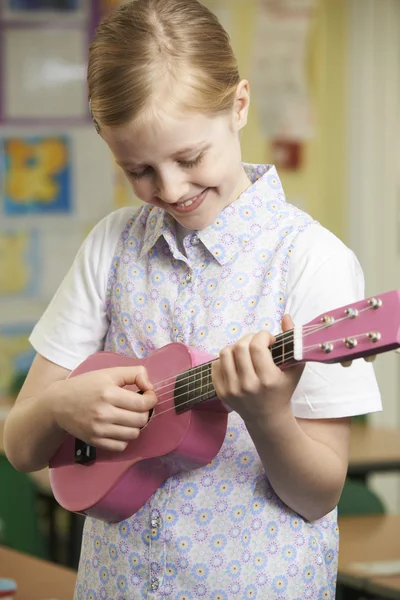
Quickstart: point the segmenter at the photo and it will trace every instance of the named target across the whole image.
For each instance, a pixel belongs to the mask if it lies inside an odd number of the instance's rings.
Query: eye
[[[152,172],[152,167],[147,167],[139,171],[129,171],[127,172],[130,178],[137,180],[148,175]]]
[[[186,161],[182,160],[179,161],[179,164],[184,167],[187,168],[191,168],[197,166],[202,160],[204,156],[204,152],[203,152],[199,154],[195,159]]]

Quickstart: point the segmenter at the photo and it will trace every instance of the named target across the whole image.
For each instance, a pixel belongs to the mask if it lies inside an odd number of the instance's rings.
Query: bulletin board
[[[109,150],[96,133],[88,111],[86,75],[89,45],[100,19],[118,4],[112,0],[1,0],[0,5],[0,396],[7,394],[15,377],[27,371],[34,355],[28,340],[29,335],[70,267],[86,235],[99,220],[116,208],[128,205],[134,197],[123,181]]]
[[[88,46],[100,16],[97,2],[93,0],[23,0],[2,0],[0,11],[0,123],[17,124],[60,123],[61,120],[66,124],[88,121],[89,117],[87,105],[86,70]],[[49,55],[49,47],[53,51]]]

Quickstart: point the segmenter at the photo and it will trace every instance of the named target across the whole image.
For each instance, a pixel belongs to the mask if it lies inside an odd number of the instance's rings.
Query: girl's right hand
[[[131,440],[135,439],[139,436],[140,430],[148,421],[150,410],[157,404],[157,399],[145,368],[140,367],[120,367],[104,369],[82,374],[51,384],[46,391],[54,411],[54,418],[58,426],[71,435],[91,445],[104,450],[113,451],[123,451]],[[134,384],[142,393],[137,393],[123,388]]]

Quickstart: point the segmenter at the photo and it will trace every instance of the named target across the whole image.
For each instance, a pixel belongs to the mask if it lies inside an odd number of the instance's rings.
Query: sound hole
[[[148,420],[145,426],[141,427],[140,430],[144,429],[149,423],[152,417],[154,410],[155,409],[150,409],[149,412]],[[137,391],[137,393],[142,395],[145,392],[141,391]]]
[[[152,417],[154,410],[155,409],[150,409],[149,412],[148,420],[145,426],[144,426],[140,428],[141,430],[145,428],[149,423]]]

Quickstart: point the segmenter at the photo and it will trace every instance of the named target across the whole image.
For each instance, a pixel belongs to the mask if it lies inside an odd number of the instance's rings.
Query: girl
[[[5,427],[5,443],[9,458],[18,470],[31,471],[46,466],[67,432],[97,447],[119,452],[139,433],[157,399],[144,368],[114,368],[66,379],[70,371],[89,355],[102,349],[143,358],[165,344],[179,341],[220,356],[213,366],[213,382],[220,398],[233,409],[223,447],[209,466],[168,478],[139,512],[126,521],[113,525],[87,518],[76,589],[76,599],[171,599],[334,599],[338,543],[336,508],[345,478],[348,459],[349,417],[382,408],[372,366],[357,360],[351,369],[315,363],[282,371],[274,364],[269,348],[276,334],[293,326],[291,319],[302,324],[325,311],[363,298],[363,276],[356,258],[338,239],[303,212],[287,204],[274,166],[242,164],[239,133],[246,124],[249,107],[249,83],[240,78],[228,36],[214,15],[197,0],[137,0],[122,6],[101,23],[90,50],[88,77],[91,112],[98,133],[111,150],[144,206],[138,210],[123,208],[101,221],[84,242],[72,267],[30,338],[38,354]],[[134,382],[144,392],[143,396],[122,388]]]

